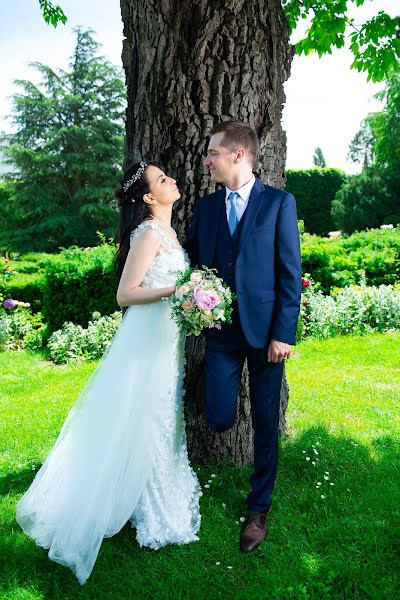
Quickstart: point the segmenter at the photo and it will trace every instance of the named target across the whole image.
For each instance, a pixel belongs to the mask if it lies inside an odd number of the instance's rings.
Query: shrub
[[[331,206],[337,192],[346,180],[346,174],[339,170],[328,168],[315,168],[307,170],[286,170],[286,184],[285,189],[295,196],[297,207],[298,217],[304,220],[304,227],[307,232],[326,236],[329,232],[337,228],[331,214]]]
[[[337,289],[333,295],[325,296],[320,289],[309,280],[311,285],[303,288],[300,321],[297,334],[299,340],[309,336],[320,338],[352,333],[362,334],[371,331],[383,332],[393,329],[400,329],[400,285],[394,286],[382,285],[378,287],[370,287],[364,284],[349,286],[343,289]]]
[[[26,347],[32,349],[39,349],[42,345],[44,331],[45,327],[40,313],[32,314],[28,307],[24,302],[12,308],[5,310],[1,308],[0,315],[0,350],[11,349],[17,349]]]
[[[44,275],[40,273],[36,273],[28,274],[16,272],[15,277],[7,284],[7,296],[13,298],[19,298],[21,301],[29,303],[33,312],[37,312],[42,309],[43,299],[43,289]]]
[[[367,285],[395,284],[400,278],[400,227],[389,230],[380,229],[355,233],[346,238],[329,239],[307,234],[301,235],[302,272],[312,273],[313,279],[320,283],[320,287],[324,293],[329,293],[333,287],[343,287],[360,282],[363,275]]]
[[[47,267],[43,284],[43,313],[50,330],[54,331],[61,328],[64,322],[69,321],[83,326],[87,325],[94,311],[98,311],[102,314],[110,314],[119,308],[116,301],[117,280],[113,265],[115,246],[104,243],[97,247],[84,249],[73,247],[61,252],[61,259],[55,263],[50,263]]]
[[[400,280],[400,227],[390,229],[377,229],[353,233],[350,237],[343,239],[340,243],[344,250],[357,262],[358,268],[364,270],[366,281],[369,285],[394,284]]]
[[[399,192],[394,190],[388,177],[383,173],[370,168],[357,175],[350,177],[338,191],[332,203],[332,216],[338,228],[345,232],[350,234],[356,230],[378,227],[385,223],[400,223]]]
[[[58,364],[99,359],[109,345],[121,322],[122,316],[121,312],[116,312],[109,316],[100,317],[96,311],[93,315],[94,320],[90,321],[87,328],[68,322],[64,323],[63,327],[59,330],[54,332],[48,340],[48,347],[51,359]]]
[[[3,263],[7,260],[7,265],[12,271],[12,276],[5,282],[0,277],[0,294],[4,297],[18,298],[21,301],[29,303],[33,312],[37,312],[42,309],[44,276],[46,267],[49,263],[54,263],[60,260],[59,255],[54,255],[43,253],[30,253],[20,256],[13,252],[12,258],[3,259]]]

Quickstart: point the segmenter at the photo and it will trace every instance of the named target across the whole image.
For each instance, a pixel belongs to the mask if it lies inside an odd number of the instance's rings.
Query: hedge
[[[50,332],[61,328],[65,321],[71,321],[86,327],[96,310],[102,315],[110,315],[119,308],[116,302],[117,279],[113,267],[115,249],[112,245],[105,244],[89,249],[72,248],[64,251],[60,255],[44,256],[36,261],[38,273],[31,273],[29,255],[24,255],[17,261],[12,261],[16,274],[7,284],[7,296],[20,300],[30,302],[34,311],[41,310]],[[392,230],[373,230],[355,233],[348,237],[329,239],[306,233],[301,233],[302,274],[310,274],[313,280],[319,283],[323,293],[329,293],[334,288],[340,288],[360,282],[364,274],[366,285],[377,286],[384,284],[389,285],[400,281],[400,227]]]
[[[6,293],[3,293],[5,297],[12,298],[25,302],[29,302],[34,313],[42,310],[43,300],[43,292],[44,274],[40,273],[24,274],[26,273],[17,273],[7,284]]]
[[[86,327],[94,312],[98,311],[102,315],[108,315],[119,309],[116,300],[117,278],[113,266],[115,250],[111,245],[105,244],[97,247],[84,249],[73,247],[62,252],[60,262],[48,264],[43,285],[43,301],[42,312],[51,332],[60,329],[66,320]]]
[[[361,276],[364,275],[366,284],[372,286],[378,286],[382,284],[390,285],[400,281],[400,227],[392,230],[373,230],[362,232],[357,232],[346,238],[327,239],[305,233],[301,237],[302,271],[312,276],[313,280],[320,283],[323,291],[328,294],[335,287],[343,287],[360,282]]]

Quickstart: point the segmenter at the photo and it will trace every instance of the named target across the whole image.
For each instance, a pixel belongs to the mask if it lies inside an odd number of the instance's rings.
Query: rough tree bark
[[[288,28],[279,0],[258,0],[254,3],[238,0],[120,0],[124,28],[123,63],[125,71],[128,95],[126,134],[126,163],[144,158],[158,161],[165,170],[177,179],[182,198],[174,214],[174,225],[182,240],[197,197],[214,190],[202,162],[206,147],[208,130],[217,122],[234,118],[249,122],[257,131],[260,141],[260,156],[256,170],[261,179],[276,187],[283,186],[286,155],[286,137],[281,127],[282,106],[285,100],[283,85],[289,75],[293,49],[289,44]],[[201,338],[187,340],[186,415],[190,458],[198,464],[227,458],[241,464],[252,461],[252,432],[248,394],[248,376],[245,369],[238,405],[238,418],[235,426],[225,434],[213,434],[205,427],[202,416],[202,400],[203,342]],[[284,377],[281,394],[281,432],[286,430],[285,412],[288,399],[287,383]]]

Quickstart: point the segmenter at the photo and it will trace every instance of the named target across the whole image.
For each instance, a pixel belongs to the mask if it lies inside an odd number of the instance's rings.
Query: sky
[[[287,168],[309,168],[313,166],[312,158],[316,147],[321,147],[328,166],[342,169],[350,173],[358,172],[360,167],[347,161],[348,148],[363,119],[370,113],[381,109],[381,103],[372,97],[382,88],[382,84],[367,83],[367,76],[350,69],[351,53],[345,48],[320,59],[315,55],[295,57],[292,63],[291,75],[285,86],[286,101],[283,113],[283,127],[287,134]],[[13,79],[29,79],[37,84],[38,76],[27,64],[32,61],[42,62],[54,68],[66,68],[74,47],[75,38],[72,29],[79,25],[92,28],[96,33],[96,40],[102,44],[101,52],[114,64],[120,66],[123,34],[119,0],[58,0],[68,17],[67,26],[58,25],[57,30],[43,22],[37,0],[2,0],[0,7],[0,53],[1,59],[0,80],[0,131],[10,131],[11,125],[5,118],[10,114],[11,104],[9,96],[18,90]],[[366,0],[365,5],[353,11],[357,23],[361,23],[383,9],[392,16],[400,13],[400,0]],[[293,44],[302,32],[298,31],[291,36]]]

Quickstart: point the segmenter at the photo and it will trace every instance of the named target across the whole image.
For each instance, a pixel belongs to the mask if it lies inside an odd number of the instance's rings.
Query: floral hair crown
[[[132,184],[141,178],[147,166],[147,162],[141,161],[138,169],[134,175],[127,181],[123,184],[123,191],[126,192]],[[134,200],[131,201],[134,202]]]

